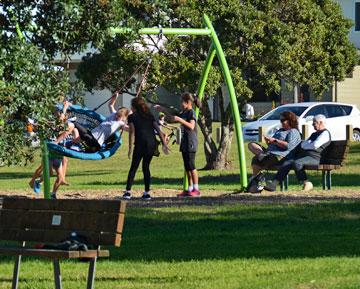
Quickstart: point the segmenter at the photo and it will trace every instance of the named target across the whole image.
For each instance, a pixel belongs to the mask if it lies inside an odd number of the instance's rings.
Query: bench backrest
[[[111,245],[120,246],[122,232],[123,228],[126,203],[121,201],[93,200],[71,200],[67,199],[63,200],[29,199],[14,198],[5,198],[0,213],[0,240],[23,241],[29,241],[49,243],[58,243],[70,237],[73,232],[80,236],[85,237],[88,244],[95,245]]]
[[[349,141],[343,140],[345,141],[332,141],[329,146],[325,149],[322,155],[320,163],[322,164],[343,165],[349,151]]]

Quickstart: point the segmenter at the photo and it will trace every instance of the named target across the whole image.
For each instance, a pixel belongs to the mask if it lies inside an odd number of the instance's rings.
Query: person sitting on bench
[[[326,147],[331,143],[331,135],[329,131],[325,128],[326,122],[326,117],[321,114],[314,116],[313,122],[313,126],[315,130],[307,140],[301,142],[300,146],[295,154],[295,158],[287,160],[283,163],[272,181],[267,183],[265,189],[269,191],[275,191],[277,184],[282,182],[285,178],[291,169],[294,169],[297,178],[299,182],[303,182],[303,191],[309,191],[313,188],[313,184],[309,181],[307,175],[305,171],[305,166],[316,166],[320,164],[321,154]]]
[[[297,116],[293,112],[287,111],[283,111],[280,115],[281,128],[275,132],[274,136],[263,136],[268,145],[267,149],[260,144],[255,142],[250,142],[248,145],[249,151],[255,155],[252,160],[251,164],[253,172],[253,177],[254,177],[263,170],[271,167],[280,165],[286,158],[292,158],[293,150],[299,145],[301,141],[301,137],[298,129],[298,125]]]

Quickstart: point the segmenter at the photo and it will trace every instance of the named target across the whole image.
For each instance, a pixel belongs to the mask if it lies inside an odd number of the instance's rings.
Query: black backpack
[[[246,189],[246,192],[251,193],[261,193],[261,192],[266,184],[266,180],[265,175],[261,172],[254,176],[249,179],[249,183]]]

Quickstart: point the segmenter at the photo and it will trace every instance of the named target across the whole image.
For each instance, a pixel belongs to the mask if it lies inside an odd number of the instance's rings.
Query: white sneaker
[[[306,192],[311,190],[313,189],[313,185],[310,181],[306,181],[305,183],[304,181],[303,190],[303,191],[307,191]]]
[[[131,193],[126,191],[126,193],[125,191],[122,197],[123,199],[130,200],[131,198]]]

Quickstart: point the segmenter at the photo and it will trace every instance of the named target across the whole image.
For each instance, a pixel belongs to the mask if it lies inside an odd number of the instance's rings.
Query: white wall
[[[104,90],[93,90],[92,92],[86,91],[84,97],[84,103],[87,108],[92,109],[96,108],[99,105],[106,100],[110,98],[112,94],[110,90],[106,89],[102,89]],[[131,95],[125,94],[120,96],[119,97],[117,101],[116,106],[117,107],[124,106],[128,108],[130,108],[131,104],[130,104],[132,97]],[[109,115],[109,111],[108,108],[107,103],[97,110],[97,112],[105,116]],[[75,70],[70,70],[70,80],[74,81],[76,78],[75,74]]]
[[[337,86],[338,94],[338,102],[348,103],[352,104],[356,104],[359,109],[360,107],[360,66],[356,66],[353,73],[353,77],[351,78],[347,78],[343,81],[342,82],[338,82]]]
[[[337,1],[341,6],[343,10],[343,12],[345,16],[353,21],[355,20],[355,2],[360,2],[360,0],[337,0]],[[359,49],[360,49],[360,31],[355,31],[355,27],[353,26],[350,31],[349,37],[351,42]]]

